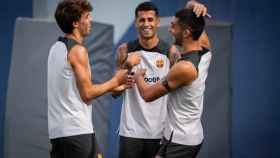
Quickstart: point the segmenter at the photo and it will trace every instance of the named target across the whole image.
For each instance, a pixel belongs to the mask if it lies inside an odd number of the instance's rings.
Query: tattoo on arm
[[[120,46],[117,50],[117,67],[119,68],[123,68],[125,63],[126,63],[126,61],[128,57],[127,47],[126,44],[124,44]]]

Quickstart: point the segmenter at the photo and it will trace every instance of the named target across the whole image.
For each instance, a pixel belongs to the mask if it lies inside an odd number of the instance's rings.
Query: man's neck
[[[196,41],[195,41],[191,39],[192,40],[184,40],[182,46],[183,50],[184,50],[182,54],[194,51],[201,50],[202,50],[202,48],[198,40]]]
[[[157,35],[155,35],[155,36],[149,39],[145,39],[140,37],[138,37],[140,45],[144,48],[147,49],[151,49],[155,47],[155,45],[156,47],[159,41],[159,39]]]
[[[80,33],[79,33],[74,30],[73,33],[69,34],[65,34],[65,37],[71,39],[72,39],[81,44],[82,43],[83,43],[84,38],[82,37]]]

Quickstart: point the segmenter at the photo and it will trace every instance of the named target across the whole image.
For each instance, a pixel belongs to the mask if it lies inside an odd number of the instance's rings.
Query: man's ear
[[[157,27],[160,27],[160,17],[156,17],[157,23]]]
[[[73,28],[77,28],[79,26],[79,22],[77,21],[75,21],[72,23],[73,27]]]
[[[191,35],[191,31],[188,29],[184,29],[183,33],[183,37],[186,38]]]

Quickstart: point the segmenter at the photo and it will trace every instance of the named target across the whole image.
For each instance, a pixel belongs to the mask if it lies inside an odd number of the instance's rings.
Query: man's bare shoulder
[[[117,52],[127,52],[128,48],[128,44],[127,43],[123,43],[117,48]]]
[[[171,53],[175,53],[179,51],[178,50],[177,47],[173,44],[172,44],[169,49],[170,54]]]
[[[173,65],[171,69],[170,70],[170,74],[172,77],[173,78],[181,80],[183,80],[184,83],[188,83],[196,79],[198,74],[198,73],[194,65],[190,61],[186,61],[182,60]]]
[[[68,55],[68,59],[70,63],[77,61],[82,62],[87,61],[88,57],[88,52],[87,48],[82,45],[78,44],[76,45],[70,49]]]

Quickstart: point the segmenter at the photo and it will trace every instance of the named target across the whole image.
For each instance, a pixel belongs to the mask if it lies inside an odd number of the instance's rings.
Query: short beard
[[[182,39],[174,38],[175,40],[174,44],[180,46],[182,46]]]
[[[180,46],[182,46],[182,42],[183,38],[182,32],[178,32],[177,34],[173,34],[174,44]]]

